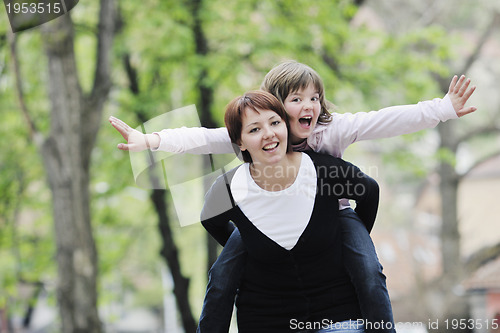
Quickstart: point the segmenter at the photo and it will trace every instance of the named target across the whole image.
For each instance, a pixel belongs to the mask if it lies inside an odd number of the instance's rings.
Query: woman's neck
[[[300,168],[302,153],[292,152],[286,154],[284,158],[279,163],[273,164],[264,164],[256,162],[250,164],[250,173],[256,184],[264,190],[274,192],[283,190],[289,187],[294,183]]]

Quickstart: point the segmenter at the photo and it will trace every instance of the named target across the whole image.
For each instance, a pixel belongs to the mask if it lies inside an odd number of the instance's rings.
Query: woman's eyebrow
[[[245,128],[248,127],[259,124],[261,122],[257,121],[255,122],[249,123],[249,124],[245,126]]]
[[[255,125],[260,124],[260,121],[254,121],[256,122],[249,123],[249,124],[245,126],[245,128],[251,126]],[[280,116],[276,114],[271,116],[267,119],[270,120],[274,118],[280,118],[282,117],[278,117]]]

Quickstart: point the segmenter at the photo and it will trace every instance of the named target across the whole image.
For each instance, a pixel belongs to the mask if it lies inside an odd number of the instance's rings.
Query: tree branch
[[[458,180],[460,181],[464,178],[469,175],[472,170],[481,164],[490,159],[499,155],[500,155],[500,150],[498,150],[494,152],[487,155],[476,161],[475,162],[466,172],[458,176]]]
[[[488,39],[490,35],[494,29],[495,25],[500,21],[500,16],[499,12],[495,12],[494,16],[490,23],[481,36],[478,42],[475,46],[474,50],[469,56],[465,62],[461,70],[459,69],[457,73],[467,73],[477,59],[479,58],[482,48]],[[445,94],[448,92],[449,84],[449,78],[441,76],[434,72],[433,74],[442,92]]]
[[[468,72],[471,67],[480,55],[480,51],[488,39],[494,28],[500,21],[500,12],[495,12],[492,19],[490,23],[483,33],[475,47],[474,51],[470,54],[465,63],[462,69],[459,73],[464,73]]]
[[[99,17],[97,43],[96,65],[92,90],[90,95],[84,99],[85,105],[85,110],[81,115],[81,123],[87,125],[82,127],[83,142],[94,142],[96,138],[100,125],[101,117],[104,103],[107,99],[111,86],[111,49],[115,32],[116,15],[115,0],[101,0]],[[92,144],[86,144],[83,149],[91,149],[84,152],[85,156],[90,156],[90,151],[94,145]]]
[[[432,24],[436,21],[436,17],[437,18],[444,14],[442,14],[442,9],[447,6],[447,2],[437,1],[433,1],[429,4],[427,3],[423,3],[424,10],[420,17],[417,21],[415,25],[417,27],[424,26],[428,26]]]
[[[111,84],[110,75],[111,68],[110,63],[110,55],[115,29],[116,17],[117,19],[115,4],[115,0],[101,0],[100,7],[97,48],[95,73],[93,86],[91,94],[91,98],[95,103],[99,103],[105,100]]]
[[[462,135],[456,140],[456,145],[460,144],[462,142],[467,141],[473,138],[481,135],[485,135],[495,133],[500,134],[500,126],[496,124],[489,124],[484,126],[473,129]]]
[[[23,89],[22,80],[20,69],[19,58],[17,52],[17,35],[16,35],[8,31],[8,37],[13,70],[15,79],[15,88],[18,101],[21,111],[25,119],[26,123],[28,127],[30,139],[39,141],[35,139],[40,135],[41,135],[38,131],[36,124],[31,116],[27,106],[25,102],[25,98]],[[34,142],[38,144],[40,142]]]
[[[321,50],[321,57],[323,61],[335,74],[339,79],[343,79],[343,75],[337,60],[335,57],[328,54],[327,50],[323,47]],[[353,3],[357,8],[358,11],[360,7],[364,5],[365,1],[366,0],[354,0]],[[355,16],[355,14],[350,17],[345,17],[346,20],[350,22]],[[340,49],[342,49],[345,42],[345,40],[342,40],[340,44],[341,45]]]
[[[134,95],[138,95],[139,93],[139,85],[137,73],[136,69],[133,67],[130,61],[130,54],[126,53],[122,58],[123,63],[126,71],[129,83],[129,88]]]
[[[489,261],[497,258],[500,254],[500,243],[483,248],[477,251],[470,256],[465,263],[467,272],[474,272]]]
[[[337,60],[327,54],[326,50],[323,49],[321,53],[321,56],[323,61],[335,74],[339,79],[342,79],[343,76],[339,66]]]

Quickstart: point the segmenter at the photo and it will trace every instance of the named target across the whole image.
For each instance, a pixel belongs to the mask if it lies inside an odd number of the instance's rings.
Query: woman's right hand
[[[160,137],[155,134],[144,134],[132,128],[124,122],[116,117],[110,116],[109,121],[114,128],[120,133],[127,142],[128,143],[119,143],[117,146],[118,149],[128,151],[139,152],[147,149],[154,148],[158,148],[160,141]]]

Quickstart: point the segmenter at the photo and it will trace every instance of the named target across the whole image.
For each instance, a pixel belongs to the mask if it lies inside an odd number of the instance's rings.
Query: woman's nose
[[[267,126],[263,129],[263,136],[265,139],[272,138],[274,136],[274,132],[273,129]]]

